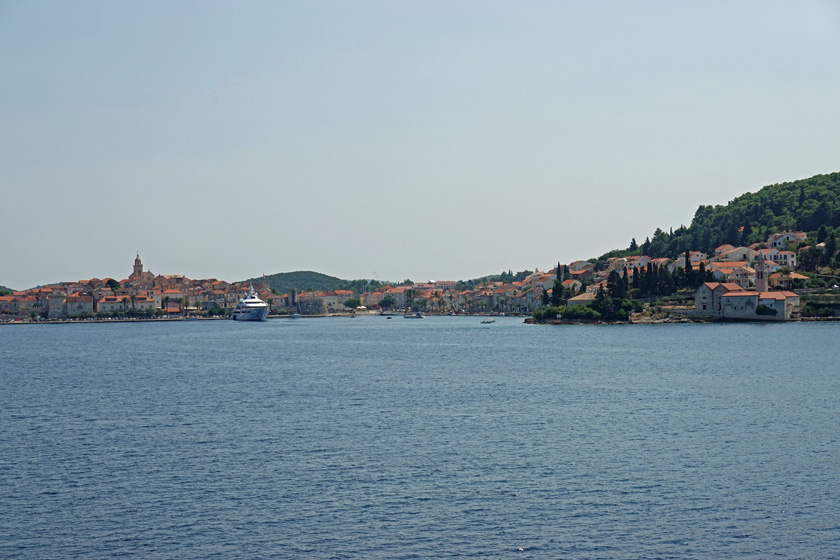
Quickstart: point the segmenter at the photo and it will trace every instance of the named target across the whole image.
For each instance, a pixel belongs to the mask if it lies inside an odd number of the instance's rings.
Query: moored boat
[[[261,321],[265,320],[269,310],[268,304],[257,296],[251,284],[250,286],[247,295],[239,301],[232,313],[231,318],[235,320],[244,321]]]

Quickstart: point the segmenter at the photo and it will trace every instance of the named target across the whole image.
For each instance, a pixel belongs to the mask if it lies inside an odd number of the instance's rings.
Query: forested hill
[[[292,288],[299,292],[306,290],[350,290],[358,294],[373,290],[387,284],[393,285],[413,283],[409,278],[400,282],[385,282],[367,279],[346,280],[313,271],[297,271],[299,272],[280,273],[248,280],[255,283],[265,282],[278,293],[288,293]],[[457,286],[458,290],[472,289],[476,285],[490,281],[512,282],[521,280],[528,276],[532,271],[525,270],[515,274],[510,271],[465,281],[458,281]]]
[[[313,271],[299,271],[295,272],[279,273],[251,279],[254,282],[267,282],[272,289],[279,293],[288,293],[292,288],[298,292],[306,290],[326,291],[339,290],[349,290],[360,293],[380,286],[384,284],[374,280],[346,280]]]
[[[10,294],[14,291],[4,286],[0,285],[0,296],[8,294]]]
[[[724,205],[701,205],[697,210],[690,226],[666,232],[658,228],[650,238],[625,250],[612,251],[601,258],[634,254],[643,254],[653,257],[673,257],[687,250],[697,250],[708,253],[723,244],[744,245],[765,241],[770,234],[780,231],[791,230],[815,232],[823,225],[829,231],[840,227],[840,171],[786,183],[769,185],[754,193],[747,193]]]

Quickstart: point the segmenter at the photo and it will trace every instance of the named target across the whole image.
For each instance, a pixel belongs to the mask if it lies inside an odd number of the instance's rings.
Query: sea
[[[260,323],[205,321],[9,325],[0,327],[0,559],[136,558],[149,559],[315,558],[334,559],[603,559],[840,558],[840,323],[536,326],[508,316],[484,325],[479,317],[430,317],[414,321],[397,317],[275,319]]]

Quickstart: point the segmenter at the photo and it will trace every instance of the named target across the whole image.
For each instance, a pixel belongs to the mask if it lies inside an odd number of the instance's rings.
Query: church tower
[[[133,272],[131,276],[133,278],[141,277],[143,269],[141,260],[139,256],[139,252],[138,250],[135,262],[134,260]]]
[[[769,267],[766,262],[764,255],[760,252],[757,257],[755,268],[755,284],[757,292],[764,292],[768,291],[768,287]]]

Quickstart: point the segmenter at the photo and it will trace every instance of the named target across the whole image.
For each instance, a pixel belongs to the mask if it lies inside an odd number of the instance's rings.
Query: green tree
[[[824,262],[827,266],[833,261],[837,253],[838,249],[838,243],[836,235],[833,230],[828,237],[825,243],[824,258]]]
[[[822,243],[827,240],[828,234],[827,229],[824,223],[819,228],[817,232],[816,241],[818,243]]]
[[[560,306],[562,301],[563,293],[564,289],[561,282],[559,279],[555,279],[552,290],[551,299],[551,305],[556,306]]]
[[[383,297],[379,304],[382,309],[390,309],[394,308],[395,304],[395,300],[392,296],[388,295],[388,296]]]
[[[684,272],[685,282],[687,286],[693,287],[695,283],[695,275],[690,257],[690,251],[686,249],[685,255],[684,268]]]
[[[624,299],[625,295],[624,284],[621,277],[616,270],[611,270],[608,276],[607,283],[607,294],[612,298]]]
[[[707,281],[707,273],[705,267],[705,263],[701,261],[699,265],[697,276],[695,283],[695,288],[699,288],[701,285]]]
[[[748,219],[744,224],[741,232],[740,243],[743,246],[750,244],[752,233],[752,227],[751,223]]]
[[[116,291],[117,290],[121,287],[119,282],[113,279],[109,279],[106,283],[112,291]]]
[[[821,256],[819,250],[814,245],[805,250],[800,252],[799,269],[804,271],[815,272],[821,260]]]
[[[361,306],[361,300],[358,298],[348,298],[348,299],[343,302],[343,303],[345,307],[350,309],[354,309]]]

